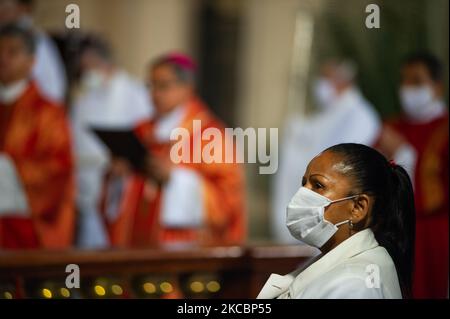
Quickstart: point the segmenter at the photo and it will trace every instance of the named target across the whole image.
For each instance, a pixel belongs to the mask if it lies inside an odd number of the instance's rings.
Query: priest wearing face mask
[[[27,30],[33,34],[36,42],[35,62],[32,71],[32,76],[41,93],[47,98],[60,103],[64,102],[66,97],[67,81],[64,65],[60,54],[56,45],[49,35],[37,26],[35,24],[32,18],[34,2],[33,0],[0,0],[0,26],[10,24],[15,24]]]
[[[109,245],[108,237],[98,209],[103,178],[110,160],[107,150],[90,129],[92,127],[99,127],[111,129],[133,128],[137,123],[149,118],[153,109],[144,84],[133,78],[115,63],[112,52],[107,43],[98,38],[90,37],[82,42],[80,51],[81,91],[72,109],[71,119],[74,135],[78,190],[77,199],[77,207],[79,212],[77,244],[81,248],[101,248]],[[125,181],[117,180],[113,187],[120,188]]]
[[[414,296],[418,298],[448,298],[448,280],[449,226],[448,222],[449,208],[448,192],[449,174],[448,170],[449,152],[449,127],[448,112],[444,100],[443,66],[437,58],[428,53],[418,53],[408,57],[403,64],[401,71],[400,101],[403,111],[402,116],[386,123],[380,142],[379,148],[388,156],[395,158],[404,157],[409,159],[411,170],[410,174],[414,182],[415,196],[417,211],[417,235],[415,259]],[[410,156],[404,156],[407,147],[412,148],[413,152],[409,152]]]
[[[283,276],[272,273],[257,298],[304,299],[376,299],[407,298],[411,296],[415,223],[414,197],[411,182],[407,173],[403,168],[388,160],[380,152],[361,144],[346,143],[333,146],[322,152],[310,162],[303,177],[300,188],[287,206],[286,225],[291,235],[297,240],[320,249],[322,253],[306,266]]]

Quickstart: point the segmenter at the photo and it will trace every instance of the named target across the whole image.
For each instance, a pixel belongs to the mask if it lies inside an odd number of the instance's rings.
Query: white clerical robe
[[[61,103],[63,103],[66,97],[67,83],[66,71],[59,52],[54,42],[46,34],[39,30],[36,34],[36,56],[35,63],[32,70],[32,75],[43,95],[52,100]]]
[[[78,193],[77,204],[80,210],[80,219],[78,239],[78,246],[89,248],[106,246],[108,241],[106,233],[98,211],[98,203],[101,191],[104,174],[110,160],[108,152],[106,148],[90,129],[91,126],[106,128],[134,128],[138,123],[147,119],[152,115],[153,109],[148,92],[143,84],[138,82],[123,71],[116,71],[112,78],[102,87],[90,90],[82,94],[74,106],[72,116],[72,125],[74,134],[75,152],[77,167],[77,175]]]

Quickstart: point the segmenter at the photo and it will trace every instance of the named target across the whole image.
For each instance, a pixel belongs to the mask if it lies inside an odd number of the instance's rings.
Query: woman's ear
[[[364,220],[365,220],[369,213],[369,210],[371,203],[370,197],[364,194],[362,194],[357,196],[353,202],[353,208],[351,214],[351,220],[353,224],[357,224]]]

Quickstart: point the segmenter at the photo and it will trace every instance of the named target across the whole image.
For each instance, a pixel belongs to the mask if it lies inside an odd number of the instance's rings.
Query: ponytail
[[[380,245],[386,249],[392,258],[396,267],[402,292],[403,298],[410,298],[412,290],[412,280],[414,256],[415,224],[415,212],[413,188],[409,176],[404,168],[395,164],[389,164],[389,169],[391,172],[390,180],[386,188],[387,196],[385,198],[386,202],[383,206],[387,213],[380,214],[373,219],[371,225],[374,231],[375,236]]]
[[[414,252],[415,230],[415,212],[413,188],[409,177],[404,168],[389,161],[379,152],[365,145],[349,143],[335,145],[326,150],[342,155],[343,163],[350,168],[346,173],[354,182],[354,193],[365,193],[374,197],[374,202],[371,212],[369,226],[372,230],[379,244],[388,251],[396,267],[403,298],[411,298]]]

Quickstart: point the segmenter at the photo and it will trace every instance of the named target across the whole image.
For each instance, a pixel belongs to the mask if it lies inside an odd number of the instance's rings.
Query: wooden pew
[[[95,251],[70,250],[64,251],[0,251],[0,298],[254,298],[270,274],[275,273],[285,274],[304,264],[316,253],[314,249],[304,245],[290,246],[260,246],[235,246],[213,247],[172,247],[141,249],[126,249]],[[73,269],[66,273],[67,264],[79,269],[80,289],[70,287],[76,277]],[[65,282],[69,279],[69,286]]]

